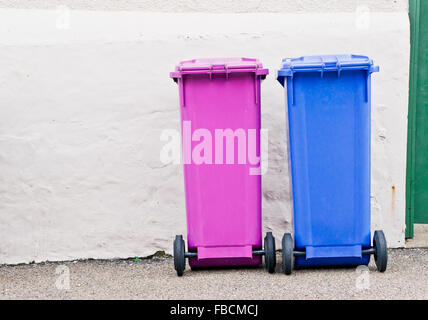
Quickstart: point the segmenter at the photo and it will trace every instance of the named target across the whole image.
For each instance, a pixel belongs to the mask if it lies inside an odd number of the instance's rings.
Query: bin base
[[[307,259],[303,256],[299,256],[295,257],[295,263],[296,267],[312,267],[329,266],[333,267],[334,266],[349,266],[368,265],[370,260],[370,255],[365,255],[361,258],[339,258],[335,257],[323,258],[319,258]]]
[[[255,266],[261,264],[261,257],[253,254],[253,247],[250,245],[246,245],[244,246],[231,246],[209,247],[197,247],[197,257],[193,257],[189,259],[189,263],[192,268],[205,267],[228,266]]]
[[[227,267],[250,266],[260,266],[262,262],[261,256],[257,256],[253,258],[210,258],[206,259],[190,258],[189,260],[189,264],[191,268],[222,267],[221,266]]]
[[[370,254],[363,254],[363,250],[361,245],[352,245],[348,246],[307,246],[305,249],[305,256],[296,256],[295,263],[297,267],[324,266],[347,266],[368,265],[370,258]]]
[[[253,248],[250,244],[245,246],[232,246],[210,247],[197,247],[197,257],[193,257],[189,259],[189,263],[192,268],[204,267],[227,266],[252,266],[261,264],[261,257],[253,255]]]

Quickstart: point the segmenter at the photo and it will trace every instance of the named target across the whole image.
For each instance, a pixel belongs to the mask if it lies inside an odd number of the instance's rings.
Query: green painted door
[[[409,11],[411,26],[411,56],[410,71],[408,133],[407,172],[406,195],[406,237],[413,237],[413,223],[428,223],[428,0],[409,0]]]

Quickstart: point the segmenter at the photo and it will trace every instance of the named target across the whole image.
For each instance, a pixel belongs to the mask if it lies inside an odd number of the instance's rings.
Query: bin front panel
[[[340,72],[298,72],[287,78],[289,145],[292,175],[295,245],[298,250],[304,250],[308,247],[325,247],[326,249],[313,250],[313,256],[310,260],[303,257],[296,257],[297,265],[348,264],[368,264],[369,256],[351,257],[349,251],[358,246],[365,248],[370,247],[370,81],[369,72],[365,70],[347,70]],[[332,252],[332,258],[325,257],[325,252]],[[337,247],[333,250],[326,250],[330,247]],[[316,252],[324,252],[318,256]]]
[[[261,225],[261,175],[251,175],[251,170],[259,166],[249,163],[248,153],[251,145],[255,148],[256,155],[260,155],[260,78],[253,71],[227,74],[185,74],[181,80],[183,104],[181,108],[183,147],[183,158],[186,151],[184,139],[188,139],[189,131],[195,141],[191,141],[192,158],[190,163],[184,164],[184,171],[189,251],[199,251],[203,259],[189,259],[191,267],[221,265],[243,265],[261,264],[260,256],[252,257],[252,249],[262,248]],[[203,163],[199,164],[195,163],[194,154],[199,154],[197,145],[204,141],[206,135],[211,136],[212,155],[208,157],[212,160],[212,164]],[[227,156],[227,139],[217,131],[222,130],[234,144]],[[232,155],[233,159],[232,164],[227,164],[227,157]],[[253,140],[249,131],[255,130],[256,134]],[[220,147],[220,140],[223,141],[223,148]],[[224,153],[221,157],[220,149]]]

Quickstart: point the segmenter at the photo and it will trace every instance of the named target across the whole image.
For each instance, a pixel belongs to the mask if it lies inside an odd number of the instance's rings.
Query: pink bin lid
[[[180,62],[173,73],[171,71],[170,77],[174,79],[181,78],[183,74],[205,74],[220,73],[247,72],[254,72],[258,75],[264,76],[268,74],[268,69],[263,69],[263,65],[256,59],[246,58],[207,58],[205,59],[194,59]]]

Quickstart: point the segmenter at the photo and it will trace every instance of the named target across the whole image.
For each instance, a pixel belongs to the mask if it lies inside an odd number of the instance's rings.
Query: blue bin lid
[[[379,67],[373,65],[373,61],[366,56],[347,54],[342,54],[338,55],[303,56],[298,58],[284,58],[282,61],[282,65],[280,70],[278,70],[277,79],[284,86],[284,77],[292,77],[297,72],[320,72],[322,77],[323,72],[332,71],[336,71],[340,76],[340,72],[346,70],[368,70],[370,73],[379,71]]]

